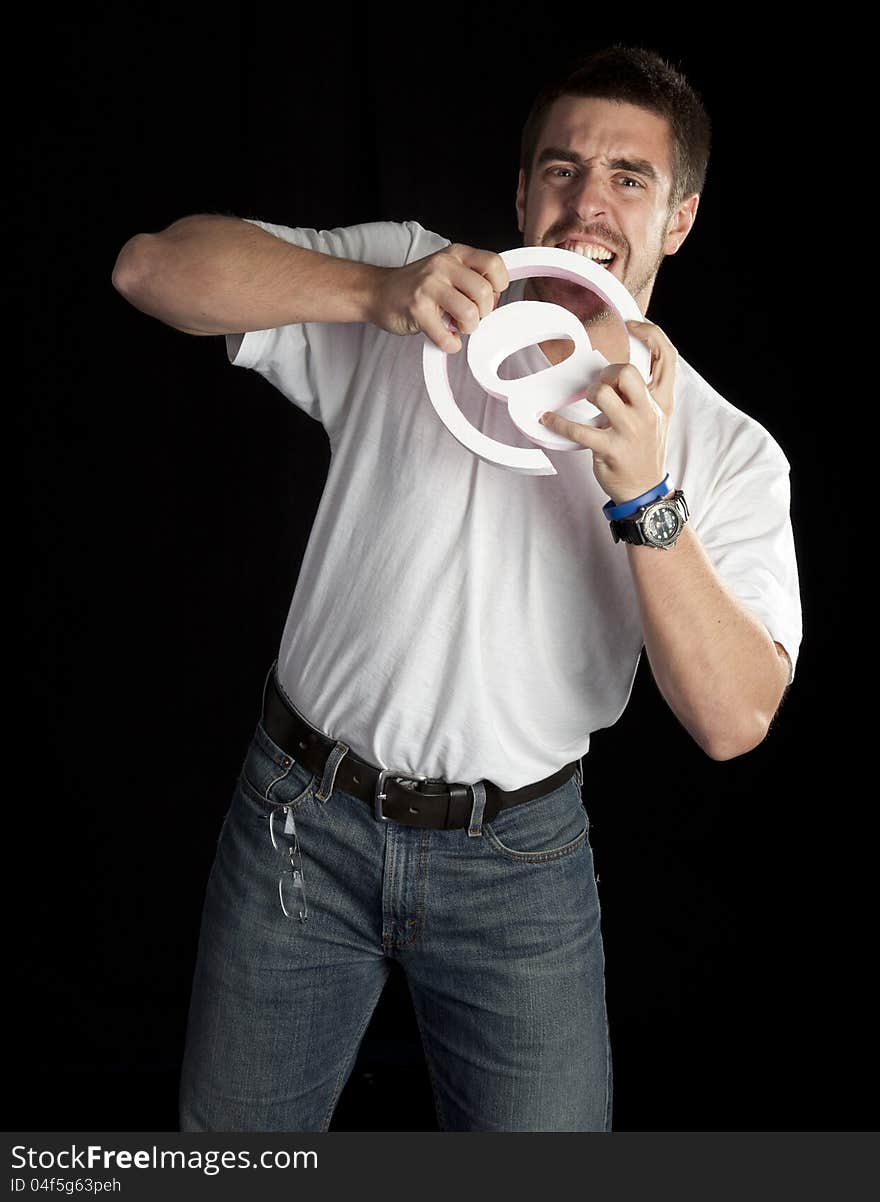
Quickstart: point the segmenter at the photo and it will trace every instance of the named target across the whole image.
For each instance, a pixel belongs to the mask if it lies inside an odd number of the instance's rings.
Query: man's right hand
[[[481,319],[493,310],[500,295],[510,284],[508,271],[500,254],[454,243],[430,255],[401,267],[379,269],[370,318],[372,322],[390,333],[401,335],[423,332],[434,344],[447,353],[457,353],[463,346],[457,332],[448,328],[443,315],[448,315],[460,333],[469,335],[476,329]]]

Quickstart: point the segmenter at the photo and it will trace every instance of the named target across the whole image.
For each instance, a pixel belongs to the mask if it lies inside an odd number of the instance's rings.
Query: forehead
[[[562,96],[555,101],[548,112],[536,146],[536,155],[546,146],[562,147],[576,151],[584,158],[600,156],[611,158],[647,158],[664,178],[671,181],[671,144],[669,126],[665,118],[633,104],[594,97]]]

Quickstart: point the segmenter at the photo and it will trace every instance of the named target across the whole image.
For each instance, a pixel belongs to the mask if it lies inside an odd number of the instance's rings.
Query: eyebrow
[[[659,173],[650,161],[642,158],[617,158],[610,161],[610,169],[615,170],[624,170],[639,174],[649,179],[656,184],[660,183]],[[580,167],[586,166],[586,160],[576,152],[569,149],[557,147],[546,147],[540,152],[536,164],[536,168],[551,160],[570,162]]]

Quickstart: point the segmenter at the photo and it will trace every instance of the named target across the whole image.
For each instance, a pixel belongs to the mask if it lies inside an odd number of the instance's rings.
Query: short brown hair
[[[522,131],[520,154],[520,165],[528,182],[540,134],[550,107],[561,96],[599,97],[634,104],[665,118],[670,126],[672,150],[672,177],[669,207],[670,213],[686,196],[703,191],[711,146],[711,123],[700,96],[677,69],[652,50],[615,44],[576,61],[562,75],[543,87],[535,99]]]

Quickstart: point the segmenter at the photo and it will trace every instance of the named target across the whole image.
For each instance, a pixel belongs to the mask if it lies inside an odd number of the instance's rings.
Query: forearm
[[[112,284],[135,308],[172,326],[206,334],[241,333],[305,321],[348,322],[369,320],[375,281],[383,269],[298,247],[238,218],[215,215],[195,215],[181,219],[159,234],[138,234],[122,247],[113,271]]]
[[[763,740],[788,679],[787,667],[765,626],[727,591],[690,524],[686,524],[675,546],[669,550],[625,545],[638,598],[646,651],[658,689],[685,728],[712,758],[726,760],[749,750]]]

